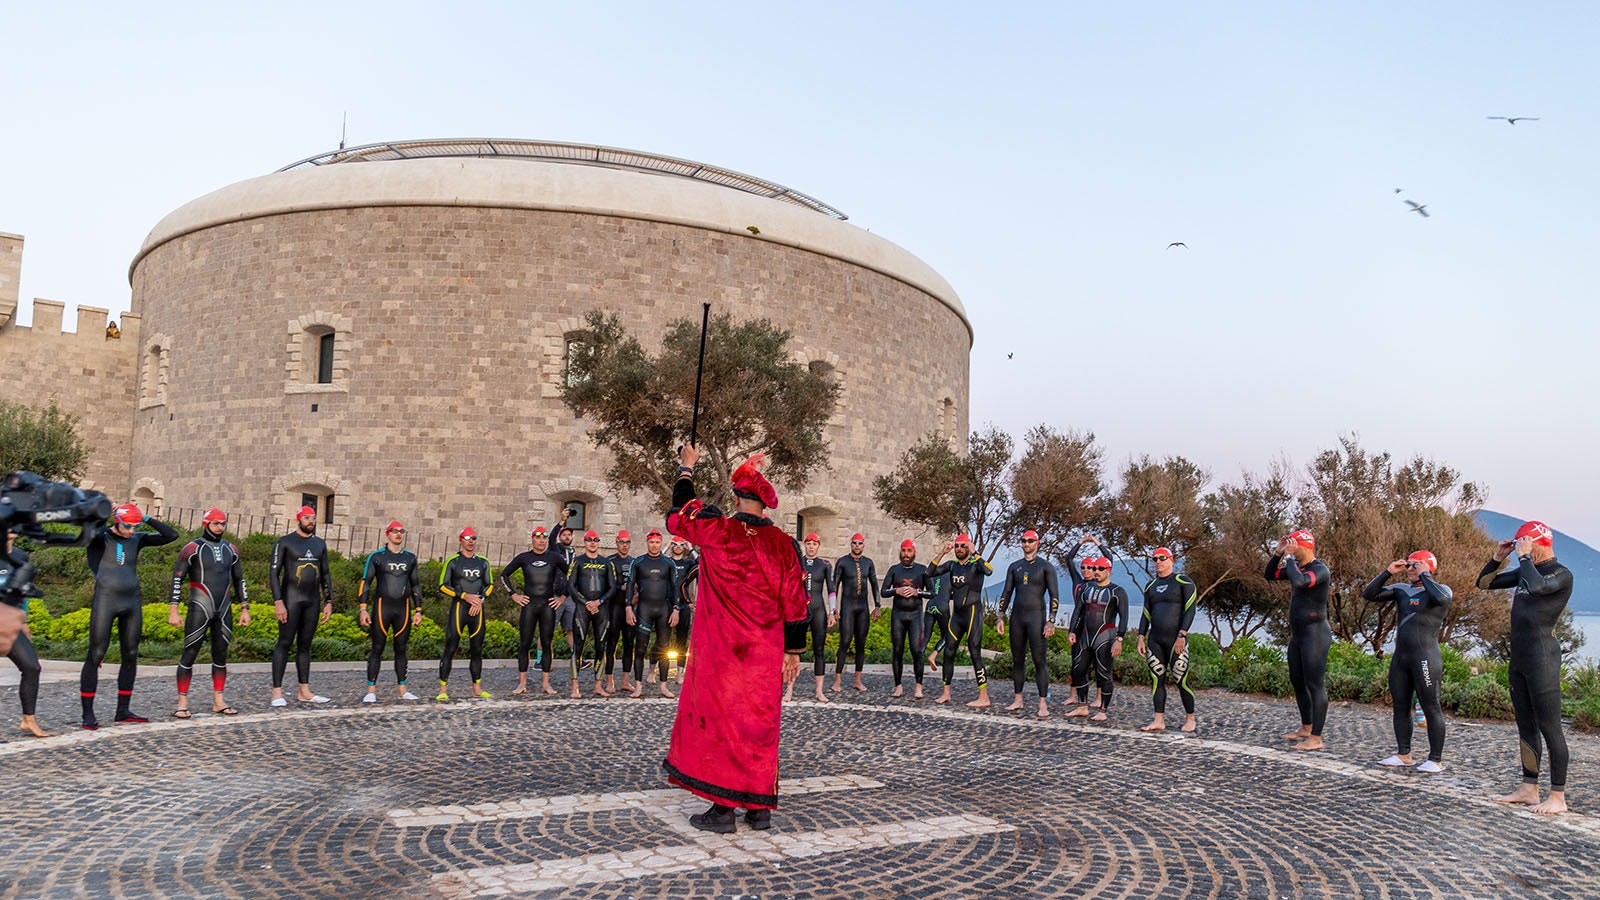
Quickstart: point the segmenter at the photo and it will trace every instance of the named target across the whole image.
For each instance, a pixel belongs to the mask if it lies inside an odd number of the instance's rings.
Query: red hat
[[[1111,561],[1108,557],[1102,556],[1098,556],[1094,561],[1097,567],[1104,569],[1110,569],[1112,565]]]
[[[860,533],[855,533],[850,538],[851,542],[864,542],[864,536]]]
[[[777,508],[779,500],[771,484],[762,473],[767,461],[764,453],[757,453],[750,457],[734,471],[732,478],[733,490],[736,496],[759,501],[767,508]]]
[[[625,529],[619,531],[616,536],[616,541],[631,541],[631,534]]]
[[[1168,548],[1164,546],[1161,546],[1152,551],[1152,557],[1165,556],[1169,558],[1175,558],[1175,554]]]
[[[1437,572],[1437,558],[1432,552],[1425,550],[1420,550],[1412,553],[1406,558],[1410,561],[1420,561],[1426,563],[1431,574]]]
[[[969,544],[973,543],[970,535],[963,533],[955,537],[954,543],[962,543]]]
[[[113,515],[116,522],[129,527],[136,526],[143,522],[145,518],[143,511],[136,505],[132,503],[127,503],[114,508]]]
[[[475,538],[479,535],[472,527],[468,526],[463,528],[458,534],[458,540],[469,538]]]
[[[548,529],[544,526],[540,525],[533,528],[531,532],[530,537],[548,536]]]
[[[209,524],[215,522],[219,522],[226,523],[227,517],[223,511],[217,508],[213,508],[206,510],[202,517],[202,524]]]
[[[1314,537],[1308,530],[1302,529],[1294,532],[1289,535],[1290,540],[1294,541],[1298,546],[1310,549],[1314,549]]]
[[[1025,541],[1030,539],[1035,540],[1039,539],[1036,531],[1030,529],[1023,532],[1021,536]]]
[[[387,524],[385,528],[385,532],[404,531],[404,526],[400,521],[394,520]]]
[[[306,505],[307,506],[302,506],[296,514],[296,519],[307,517],[307,516],[314,517],[318,514],[313,507]]]
[[[593,530],[587,530],[583,537],[584,541],[595,540],[599,540],[599,534]]]
[[[1553,546],[1553,532],[1546,524],[1538,521],[1528,521],[1519,528],[1515,535],[1516,539],[1530,538],[1534,543],[1549,547]]]
[[[915,550],[915,546],[914,541],[910,539],[905,539],[900,546],[900,550]]]
[[[646,535],[647,540],[651,538],[662,538],[663,534],[659,528],[651,528]]]
[[[671,535],[669,539],[669,544],[683,544],[687,545],[688,543],[687,539],[676,535]]]
[[[804,535],[803,542],[816,542],[820,543],[820,538],[815,532]]]

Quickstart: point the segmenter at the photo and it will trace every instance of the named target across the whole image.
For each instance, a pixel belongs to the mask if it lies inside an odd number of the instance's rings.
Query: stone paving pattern
[[[39,741],[17,734],[15,687],[0,688],[7,801],[0,813],[0,856],[19,868],[0,876],[3,897],[348,897],[836,898],[1032,897],[1583,898],[1596,896],[1600,796],[1593,784],[1600,739],[1572,734],[1571,814],[1549,820],[1483,800],[1516,784],[1515,731],[1509,724],[1451,723],[1444,776],[1377,770],[1370,763],[1393,751],[1388,709],[1345,705],[1330,709],[1325,753],[1288,752],[1276,735],[1298,724],[1292,702],[1201,693],[1197,736],[1140,734],[1149,710],[1143,691],[1120,692],[1108,726],[1033,717],[1031,687],[1025,713],[1004,713],[1010,685],[995,690],[996,706],[983,713],[888,698],[888,678],[869,673],[867,695],[848,690],[833,704],[798,703],[786,710],[782,775],[786,779],[856,779],[850,789],[788,791],[770,832],[699,836],[675,818],[698,803],[668,800],[659,767],[675,705],[667,700],[510,698],[516,671],[491,665],[484,679],[494,701],[400,704],[383,682],[377,707],[363,707],[364,678],[357,671],[314,668],[313,685],[335,703],[269,710],[266,674],[244,666],[230,681],[230,700],[243,715],[170,720],[171,670],[146,670],[133,708],[163,717],[148,725],[77,730],[76,690],[69,682],[44,685],[39,718],[60,736]],[[639,802],[563,803],[567,795],[626,796]],[[969,681],[956,683],[958,703],[976,695]],[[416,663],[414,679],[428,681],[429,663]],[[664,871],[635,877],[645,859]],[[195,691],[196,709],[209,709],[209,693]]]

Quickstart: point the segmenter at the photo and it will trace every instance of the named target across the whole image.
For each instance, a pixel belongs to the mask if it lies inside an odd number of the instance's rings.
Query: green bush
[[[1260,658],[1253,658],[1244,663],[1230,683],[1233,690],[1250,693],[1264,693],[1280,697],[1292,694],[1292,686],[1289,680],[1287,668],[1285,664]]]
[[[168,623],[169,607],[166,602],[145,604],[143,608],[142,638],[144,641],[181,643],[183,635],[182,626],[173,626]],[[180,606],[180,616],[185,613]],[[141,656],[146,654],[141,646]]]
[[[1448,691],[1450,702],[1455,712],[1463,717],[1478,718],[1508,719],[1514,717],[1508,689],[1498,681],[1493,674],[1483,674],[1472,678]]]
[[[364,648],[359,657],[365,659],[366,649],[370,644],[368,629],[361,626],[357,618],[343,613],[333,613],[327,622],[319,625],[316,636],[354,645]]]
[[[1445,644],[1441,649],[1442,653],[1443,683],[1464,683],[1472,677],[1471,670],[1471,663],[1463,653],[1455,648]]]
[[[1253,665],[1273,665],[1285,668],[1284,677],[1287,678],[1285,651],[1281,648],[1263,643],[1250,636],[1235,641],[1226,651],[1221,661],[1222,668],[1230,683],[1247,668]],[[1235,689],[1244,690],[1236,685],[1233,685]]]
[[[66,613],[54,619],[48,636],[50,640],[57,642],[71,642],[87,638],[89,630],[90,609],[84,608]]]
[[[519,633],[517,627],[508,622],[500,620],[490,620],[485,623],[484,654],[486,658],[506,659],[515,658],[519,639]]]
[[[1592,732],[1600,729],[1600,693],[1590,692],[1564,704],[1565,712],[1572,716],[1574,727],[1580,730]]]
[[[321,635],[313,638],[311,649],[312,658],[317,661],[340,661],[365,660],[370,644],[358,644]]]
[[[1047,653],[1046,659],[1051,683],[1066,683],[1070,680],[1071,666],[1071,656],[1067,653]],[[1010,652],[1001,652],[988,663],[987,668],[988,677],[993,680],[1008,679],[1012,677],[1014,671],[1012,658]],[[1030,657],[1025,657],[1025,683],[1033,680],[1035,671]]]
[[[27,613],[26,624],[30,636],[46,638],[47,640],[53,626],[53,619],[47,606],[41,602],[36,601],[27,603]]]

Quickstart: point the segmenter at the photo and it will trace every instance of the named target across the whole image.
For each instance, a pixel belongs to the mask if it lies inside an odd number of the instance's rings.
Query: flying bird
[[[760,230],[757,226],[751,225],[747,226],[747,230],[753,235],[760,235]]]
[[[1493,120],[1502,120],[1513,126],[1519,121],[1538,121],[1540,117],[1514,116],[1486,116],[1486,119]]]
[[[1171,249],[1175,247],[1179,247],[1187,249],[1186,243],[1179,241],[1177,242],[1172,242],[1167,245],[1167,249]]]
[[[1014,354],[1015,353],[1009,353],[1008,352],[1007,357],[1008,360],[1013,358]]]
[[[1397,194],[1401,193],[1403,189],[1397,187],[1393,189],[1393,193]]]
[[[1429,215],[1426,211],[1426,205],[1420,204],[1410,200],[1403,201],[1408,204],[1411,208],[1410,210],[1419,214],[1426,219]]]

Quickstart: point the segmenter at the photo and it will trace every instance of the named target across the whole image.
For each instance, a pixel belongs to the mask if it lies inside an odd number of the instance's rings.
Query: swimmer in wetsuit
[[[676,651],[679,664],[678,673],[680,677],[688,662],[689,640],[698,589],[699,561],[686,538],[669,537],[668,553],[678,570],[678,624],[674,627],[673,644],[668,655]],[[653,670],[648,677],[653,680],[656,676]]]
[[[647,659],[657,667],[659,696],[670,699],[675,696],[667,686],[668,670],[668,650],[680,615],[679,569],[672,559],[662,553],[663,533],[653,527],[646,535],[647,555],[634,558],[628,578],[627,599],[619,605],[625,606],[625,626],[636,632],[633,658],[630,662],[633,680],[630,697],[642,697]]]
[[[833,626],[836,620],[835,605],[836,599],[830,592],[832,577],[832,566],[827,560],[819,558],[820,538],[816,533],[808,533],[802,543],[804,550],[802,565],[804,577],[803,585],[808,598],[808,629],[810,633],[814,673],[816,681],[815,700],[824,703],[830,702],[824,689],[826,661],[823,651],[827,629]],[[785,688],[784,701],[791,702],[794,682],[790,682]]]
[[[1414,726],[1412,707],[1418,701],[1426,717],[1430,755],[1417,770],[1426,773],[1442,772],[1442,753],[1446,728],[1439,696],[1443,673],[1439,635],[1452,595],[1450,588],[1434,580],[1438,560],[1430,551],[1418,550],[1405,559],[1392,562],[1363,591],[1362,598],[1369,602],[1394,601],[1399,616],[1388,676],[1398,753],[1379,761],[1380,766],[1412,766],[1411,746]],[[1393,575],[1404,575],[1403,582],[1385,584]]]
[[[569,563],[564,552],[550,545],[549,532],[544,526],[533,528],[530,538],[531,549],[515,556],[499,574],[502,588],[519,608],[519,640],[517,656],[520,683],[512,695],[526,694],[530,654],[537,637],[538,661],[542,676],[542,693],[553,697],[557,693],[550,682],[553,660],[553,637],[560,611],[567,602],[566,573]],[[519,571],[522,576],[520,591],[511,580],[511,576]]]
[[[1327,708],[1325,677],[1331,638],[1327,609],[1332,577],[1326,565],[1315,556],[1313,535],[1303,528],[1282,539],[1267,565],[1265,576],[1268,580],[1287,580],[1291,586],[1289,611],[1291,631],[1287,651],[1289,673],[1301,718],[1301,728],[1283,735],[1283,739],[1297,741],[1292,749],[1306,751],[1324,749],[1322,734]]]
[[[269,584],[279,625],[278,638],[272,656],[272,707],[287,706],[282,687],[290,646],[294,646],[298,684],[297,701],[326,704],[330,699],[313,693],[309,685],[312,640],[319,624],[331,618],[333,597],[325,540],[315,535],[317,514],[314,508],[304,505],[296,514],[297,530],[277,539],[269,565]],[[318,599],[323,602],[318,614]]]
[[[1035,678],[1039,697],[1038,718],[1048,717],[1050,672],[1046,652],[1046,640],[1055,633],[1054,621],[1059,608],[1059,585],[1056,567],[1038,556],[1039,540],[1037,533],[1030,529],[1024,532],[1021,539],[1024,556],[1008,568],[999,604],[996,632],[1003,637],[1008,626],[1007,611],[1015,599],[1009,622],[1012,633],[1010,641],[1015,697],[1005,710],[1022,710],[1026,663],[1024,653],[1030,654],[1035,667]]]
[[[971,537],[962,533],[953,542],[947,543],[930,568],[929,576],[946,579],[949,585],[949,605],[947,638],[942,649],[943,692],[935,701],[939,705],[951,700],[950,686],[954,673],[956,658],[964,642],[974,669],[979,698],[965,704],[973,709],[990,706],[987,677],[982,655],[984,616],[982,601],[983,580],[994,572],[988,561],[975,553]],[[944,555],[954,550],[955,558],[949,562],[939,563]]]
[[[862,693],[867,690],[862,680],[866,640],[871,621],[876,620],[882,608],[874,561],[864,555],[864,535],[857,533],[850,538],[850,553],[834,562],[831,590],[836,596],[840,635],[832,691],[842,691],[842,675],[847,654],[854,644],[854,688]],[[869,597],[872,605],[869,613]]]
[[[596,661],[601,659],[610,617],[609,603],[619,598],[611,562],[599,555],[600,538],[597,532],[590,530],[584,534],[584,552],[574,558],[567,576],[569,596],[575,605],[570,633],[572,652],[570,664],[572,698],[582,697],[578,679],[586,643],[592,634]],[[594,689],[595,696],[607,697],[614,693],[603,686],[600,667],[596,664]]]
[[[447,684],[455,654],[463,637],[467,638],[469,651],[469,670],[472,686],[469,696],[475,699],[489,699],[492,695],[481,686],[485,623],[484,604],[494,589],[493,568],[489,561],[476,555],[478,536],[474,529],[466,527],[458,534],[459,552],[448,559],[441,569],[439,589],[451,602],[445,626],[445,641],[440,663],[439,676],[440,692],[435,699],[441,703],[449,700]]]
[[[6,655],[17,667],[20,675],[18,694],[22,709],[21,730],[39,738],[52,737],[52,733],[44,731],[36,719],[36,710],[42,667],[26,627],[22,627],[17,633]],[[4,557],[0,557],[0,582],[12,575],[22,563],[12,559],[15,534],[7,531]],[[26,599],[23,611],[25,616]]]
[[[1126,627],[1129,605],[1125,590],[1111,583],[1112,562],[1105,554],[1086,558],[1081,565],[1082,574],[1072,571],[1074,606],[1067,639],[1072,648],[1071,676],[1079,705],[1067,717],[1090,717],[1091,722],[1107,721],[1114,688],[1114,659],[1121,654]],[[1089,678],[1092,669],[1100,700],[1092,715],[1088,702]],[[1099,548],[1097,540],[1091,537],[1079,543],[1069,556],[1069,564],[1085,545],[1092,544]]]
[[[121,653],[118,681],[118,701],[115,722],[142,723],[149,720],[130,711],[129,706],[136,676],[139,645],[142,633],[143,611],[139,579],[136,568],[141,547],[165,545],[177,539],[178,533],[170,525],[147,517],[138,506],[128,503],[115,508],[110,527],[97,527],[87,546],[87,563],[95,582],[90,608],[88,653],[80,678],[80,695],[83,712],[82,727],[93,731],[100,726],[94,714],[94,702],[98,684],[98,670],[109,648],[112,624],[117,624]],[[150,524],[155,533],[136,531],[141,524]]]
[[[1185,712],[1185,721],[1180,730],[1188,734],[1196,730],[1195,695],[1187,680],[1189,661],[1188,636],[1196,611],[1197,588],[1189,577],[1174,572],[1174,553],[1166,547],[1159,547],[1151,553],[1157,577],[1145,588],[1137,645],[1138,654],[1146,660],[1152,679],[1153,720],[1140,729],[1147,732],[1165,731],[1166,683],[1169,677],[1175,681]]]
[[[898,562],[888,570],[880,590],[881,595],[892,597],[891,623],[892,673],[895,685],[890,697],[897,698],[904,696],[902,681],[905,651],[909,648],[912,656],[914,680],[914,699],[923,699],[924,660],[919,649],[922,645],[923,604],[932,594],[926,566],[915,562],[915,544],[908,539],[901,543]]]
[[[1552,632],[1569,602],[1573,587],[1572,571],[1557,561],[1553,548],[1553,531],[1542,522],[1528,521],[1518,530],[1514,540],[1501,542],[1476,581],[1481,589],[1516,588],[1511,602],[1509,684],[1518,729],[1522,771],[1522,785],[1510,794],[1494,797],[1496,801],[1531,806],[1531,812],[1546,814],[1566,813],[1565,790],[1569,753],[1561,722],[1561,645]],[[1541,756],[1541,738],[1550,751],[1550,789],[1548,798],[1540,803],[1538,784]],[[1515,567],[1503,572],[1497,572],[1514,551],[1517,559]]]
[[[214,714],[234,715],[238,712],[226,702],[224,694],[227,672],[226,661],[233,630],[233,603],[236,597],[240,607],[239,625],[246,628],[251,621],[240,553],[233,544],[223,540],[228,518],[220,509],[212,508],[203,513],[201,536],[181,549],[176,559],[169,601],[168,625],[182,628],[183,646],[176,674],[178,700],[174,718],[191,719],[188,701],[193,666],[209,632]],[[186,582],[190,588],[187,615],[181,614],[182,588]]]
[[[629,587],[628,580],[633,559],[631,555],[631,536],[627,530],[620,530],[616,537],[617,552],[607,558],[613,567],[612,577],[617,587],[616,602],[609,604],[604,655],[605,688],[613,693],[618,689],[614,673],[620,644],[622,668],[621,690],[631,692],[633,687],[631,674],[637,630],[626,622],[627,600]]]
[[[404,701],[415,701],[421,698],[407,689],[410,628],[421,623],[420,564],[415,554],[404,547],[407,531],[400,521],[391,521],[385,528],[385,546],[368,555],[358,589],[358,620],[361,625],[368,628],[371,644],[367,660],[367,690],[362,703],[377,703],[376,684],[386,643],[393,638],[395,670],[399,698]],[[376,606],[376,617],[369,610],[369,601]]]

